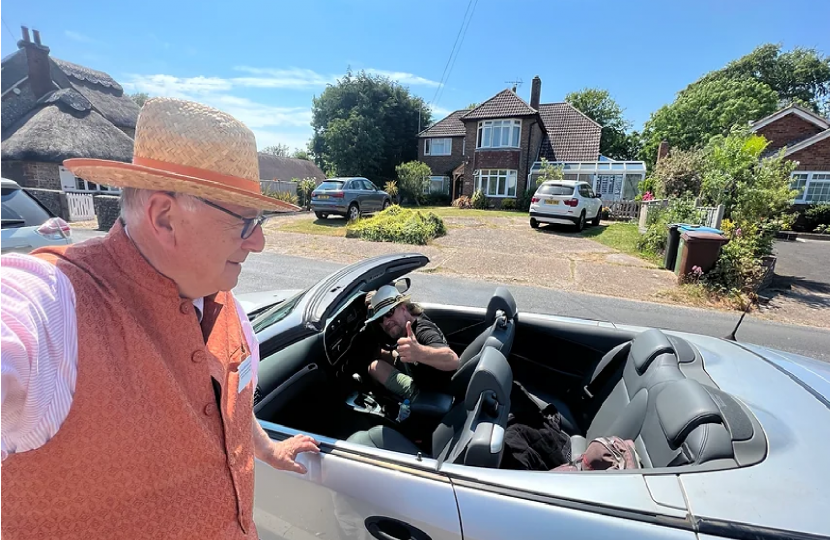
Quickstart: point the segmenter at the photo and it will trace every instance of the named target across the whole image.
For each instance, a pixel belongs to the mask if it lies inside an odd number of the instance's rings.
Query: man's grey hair
[[[120,216],[126,225],[135,224],[139,222],[143,217],[145,207],[150,198],[157,191],[127,187],[122,189],[120,204]],[[175,196],[181,206],[187,211],[191,212],[196,210],[197,206],[197,200],[192,196],[178,193]]]

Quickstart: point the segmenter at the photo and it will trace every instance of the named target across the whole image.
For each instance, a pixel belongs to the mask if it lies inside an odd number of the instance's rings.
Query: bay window
[[[439,156],[447,156],[451,155],[452,147],[452,138],[427,138],[424,142],[424,155]]]
[[[476,148],[519,148],[520,144],[521,126],[521,120],[488,120],[479,122]]]
[[[475,178],[475,190],[481,190],[487,197],[515,197],[517,188],[517,170],[490,170],[484,169],[477,171]]]

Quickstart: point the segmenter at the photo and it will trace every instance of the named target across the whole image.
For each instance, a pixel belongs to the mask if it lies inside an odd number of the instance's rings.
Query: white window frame
[[[63,192],[80,193],[109,193],[117,195],[121,193],[121,189],[117,187],[110,187],[103,185],[93,183],[76,176],[68,169],[59,165],[59,175]]]
[[[429,181],[425,183],[423,193],[426,194],[449,194],[449,177],[444,175],[436,175],[427,177]],[[433,190],[433,183],[438,181],[442,181],[442,186],[440,190]]]
[[[476,171],[474,181],[474,190],[478,190],[482,188],[484,178],[487,178],[486,188],[482,190],[487,198],[516,198],[518,193],[517,178],[518,180],[517,170],[505,169],[483,169]],[[499,187],[499,180],[504,178],[504,191],[500,192]],[[489,190],[490,185],[495,180],[496,190]],[[513,195],[509,195],[511,180],[513,184]]]
[[[826,199],[813,201],[806,199],[811,190],[811,185],[814,189],[819,184],[826,184],[830,185],[830,171],[802,171],[798,170],[793,172],[791,175],[792,180],[790,185],[791,189],[801,189],[794,202],[798,204],[818,204],[822,202],[830,202],[830,194]],[[803,186],[799,187],[799,182],[803,182]],[[797,178],[801,176],[806,176],[806,178]]]
[[[476,149],[501,149],[503,148],[516,149],[520,148],[522,131],[522,121],[518,119],[499,119],[495,120],[483,120],[478,123],[476,142]],[[509,140],[504,145],[504,128],[508,129],[507,136]],[[495,144],[493,138],[498,132],[498,144]]]
[[[424,155],[435,156],[450,156],[452,153],[452,138],[426,138],[424,141]],[[436,146],[438,146],[439,151],[437,152]],[[440,143],[437,145],[434,143]]]

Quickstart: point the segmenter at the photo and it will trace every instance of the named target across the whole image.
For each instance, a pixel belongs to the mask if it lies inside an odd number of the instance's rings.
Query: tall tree
[[[292,153],[291,157],[297,159],[310,160],[310,156],[307,150],[299,148],[295,148],[294,152]]]
[[[137,92],[129,95],[129,97],[141,108],[144,104],[151,97],[145,92]]]
[[[645,125],[643,134],[644,142],[641,154],[644,160],[652,165],[656,160],[657,148],[662,140],[666,140],[671,147],[677,147],[686,150],[704,146],[714,135],[726,135],[734,125],[747,123],[764,117],[775,111],[778,106],[778,95],[766,84],[750,78],[729,79],[725,78],[715,78],[692,85],[679,94],[674,102],[661,108],[652,115]]]
[[[631,145],[637,142],[626,133],[632,124],[624,118],[622,109],[607,90],[595,88],[586,88],[579,91],[569,93],[564,100],[569,103],[602,126],[600,145],[600,154],[615,159],[634,159],[636,155],[636,146],[633,150]]]
[[[312,110],[312,125],[314,132],[310,148],[318,165],[328,173],[344,176],[359,175],[367,177],[379,183],[394,178],[396,165],[417,158],[417,135],[419,123],[423,126],[430,125],[431,113],[423,99],[411,95],[408,89],[383,76],[371,75],[362,71],[355,75],[349,72],[335,84],[326,88],[320,96],[313,99]]]
[[[282,144],[275,145],[266,147],[261,150],[262,153],[269,154],[278,157],[289,157],[290,151],[288,145]]]

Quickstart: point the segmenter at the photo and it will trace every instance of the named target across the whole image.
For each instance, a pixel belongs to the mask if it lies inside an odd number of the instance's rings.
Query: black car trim
[[[637,521],[679,529],[694,531],[694,523],[688,518],[682,518],[611,506],[595,502],[582,501],[529,491],[510,488],[477,480],[469,480],[450,473],[449,477],[454,486],[464,487],[514,498],[547,504],[564,508]]]
[[[829,537],[818,534],[786,530],[730,521],[707,518],[694,518],[695,529],[700,534],[706,534],[725,537],[738,540],[813,540],[825,539]]]
[[[575,216],[557,215],[531,211],[529,216],[532,218],[555,219],[570,221],[576,223],[579,221],[579,216]]]

